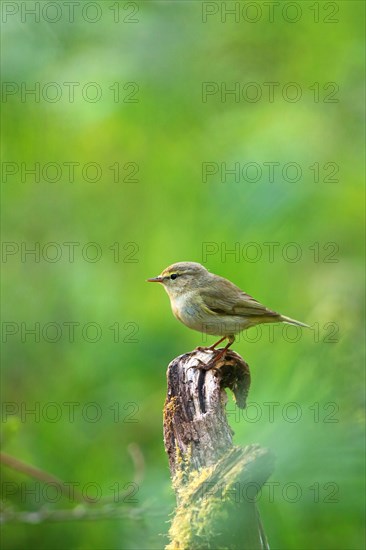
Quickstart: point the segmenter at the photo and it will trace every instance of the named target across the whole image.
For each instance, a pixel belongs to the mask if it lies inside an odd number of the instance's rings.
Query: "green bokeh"
[[[3,258],[3,331],[16,326],[17,334],[3,335],[3,450],[68,482],[97,483],[109,497],[116,482],[121,487],[134,479],[134,468],[126,447],[135,442],[145,457],[146,471],[134,504],[120,502],[121,510],[146,507],[141,520],[132,519],[5,525],[2,536],[5,549],[163,549],[174,500],[162,438],[162,409],[166,391],[165,370],[170,360],[204,342],[214,342],[174,321],[164,290],[144,283],[174,261],[189,260],[204,263],[208,269],[228,277],[267,306],[312,325],[311,331],[282,330],[280,326],[249,331],[233,346],[249,363],[252,375],[251,404],[246,415],[227,402],[236,444],[259,443],[272,449],[278,458],[272,479],[273,500],[266,486],[258,502],[272,549],[363,549],[363,424],[364,389],[363,368],[363,189],[363,3],[346,0],[338,2],[297,2],[300,21],[289,23],[295,12],[281,3],[270,23],[265,2],[257,2],[259,18],[241,1],[239,22],[232,16],[221,22],[225,3],[209,3],[220,11],[202,22],[202,2],[98,2],[102,17],[92,24],[93,13],[76,6],[74,23],[62,2],[62,18],[52,24],[52,6],[37,20],[21,11],[35,2],[10,2],[19,12],[3,18],[2,81],[19,86],[19,91],[2,99],[3,162],[16,163],[18,173],[5,175],[12,165],[3,165],[3,241],[20,250]],[[71,508],[74,504],[61,499],[54,505],[19,492],[8,501],[16,510]],[[232,87],[256,83],[239,97],[217,93],[202,100],[203,82]],[[23,173],[25,168],[57,162],[62,171],[58,182],[52,167],[38,178]],[[4,467],[3,481],[30,488],[35,482]],[[93,81],[103,93],[98,102],[87,101],[80,92]],[[302,95],[297,102],[285,99],[286,84],[295,82]],[[40,82],[40,100],[21,95],[22,82],[30,88]],[[230,169],[239,162],[240,177],[221,178],[221,162]],[[82,167],[91,162],[99,164],[102,176],[93,184],[93,168],[83,176]],[[203,181],[203,163],[216,163],[218,172]],[[52,89],[44,86],[55,81],[62,91],[61,99],[52,102]],[[82,327],[94,322],[102,333],[95,343],[93,328],[83,336]],[[23,330],[40,323],[40,342]],[[74,102],[69,102],[67,82],[77,82]],[[268,180],[268,163],[277,162],[274,182]],[[85,405],[96,402],[102,417],[92,423],[94,410]],[[76,322],[74,342],[70,342],[66,323]],[[39,262],[23,249],[40,246]],[[84,246],[96,242],[102,255],[93,263],[94,248]],[[74,419],[69,419],[67,402],[76,402]],[[268,83],[276,83],[274,100],[269,102]],[[73,262],[64,243],[76,243]],[[46,323],[55,323],[63,329],[56,342],[55,330]],[[298,182],[293,168],[287,163],[296,163],[302,169]],[[79,163],[70,179],[66,163]],[[119,181],[114,182],[114,163],[120,164]],[[40,406],[39,418],[24,410]],[[250,101],[256,88],[263,94],[256,102]],[[56,410],[52,403],[62,412],[60,419],[52,422]],[[120,98],[115,102],[115,83],[119,83]],[[319,181],[315,181],[315,163],[319,163]],[[49,261],[58,250],[61,254],[59,261]],[[275,243],[273,259],[267,243]],[[127,16],[139,22],[122,22]],[[288,87],[290,100],[296,88]],[[138,173],[126,179],[137,165]],[[313,20],[319,7],[319,23]],[[113,22],[118,9],[120,23]]]

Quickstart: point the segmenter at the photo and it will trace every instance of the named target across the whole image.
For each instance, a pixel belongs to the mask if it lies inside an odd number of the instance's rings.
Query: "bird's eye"
[[[174,280],[179,276],[176,274],[171,274],[170,277],[170,279]]]

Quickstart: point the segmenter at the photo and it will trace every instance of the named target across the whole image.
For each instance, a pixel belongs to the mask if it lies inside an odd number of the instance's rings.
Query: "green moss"
[[[213,484],[207,480],[211,478],[214,469],[213,465],[198,471],[191,472],[188,476],[188,482],[184,483],[185,474],[180,469],[173,480],[174,488],[179,496],[179,503],[169,533],[171,541],[167,548],[168,550],[177,549],[208,549],[211,542],[221,536],[223,525],[227,524],[233,503],[229,496],[222,493],[220,484]],[[185,466],[189,456],[179,458]]]

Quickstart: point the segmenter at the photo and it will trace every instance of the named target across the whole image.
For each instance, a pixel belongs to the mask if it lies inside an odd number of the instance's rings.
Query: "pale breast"
[[[232,334],[236,334],[248,326],[247,320],[242,317],[234,316],[223,316],[210,313],[204,310],[198,302],[196,297],[189,294],[184,295],[171,300],[171,305],[174,316],[181,322],[188,327],[197,331],[213,335],[218,335],[222,336]]]
[[[176,297],[173,299],[171,299],[171,305],[174,316],[185,325],[194,330],[202,331],[202,309],[199,304],[196,303],[197,299],[189,293],[185,293],[184,295]]]

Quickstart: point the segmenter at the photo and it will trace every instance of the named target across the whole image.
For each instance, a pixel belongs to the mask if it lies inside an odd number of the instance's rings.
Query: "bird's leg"
[[[213,350],[218,346],[216,345],[218,345],[228,337],[226,336],[225,336],[220,339],[214,344],[208,347],[208,349]]]
[[[210,346],[206,347],[200,346],[196,347],[196,350],[199,351],[204,351],[209,350],[213,351],[216,347],[219,344],[228,337],[226,336],[224,336],[214,344]]]
[[[235,337],[233,336],[227,336],[228,340],[229,340],[226,346],[215,356],[214,361],[216,362],[224,356],[226,352],[229,348],[234,342],[235,341]],[[216,345],[224,339],[227,337],[225,337],[216,344]]]
[[[226,352],[229,348],[234,342],[236,338],[232,335],[231,335],[224,338],[218,342],[218,343],[222,341],[223,339],[228,338],[228,342],[226,346],[222,350],[218,351],[217,355],[207,363],[205,363],[200,360],[198,365],[194,367],[198,369],[199,370],[210,370],[216,368],[216,365],[219,360],[224,356]]]

